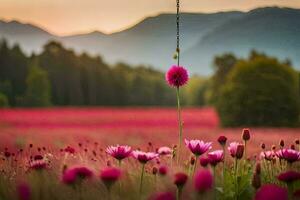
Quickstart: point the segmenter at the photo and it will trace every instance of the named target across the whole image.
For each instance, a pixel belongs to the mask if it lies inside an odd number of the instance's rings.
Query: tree
[[[299,86],[297,74],[291,67],[279,62],[278,60],[265,56],[257,56],[257,55],[245,60],[239,61],[234,67],[228,76],[225,85],[221,88],[221,92],[217,104],[217,109],[223,126],[294,126],[298,122],[299,116]]]
[[[50,83],[48,79],[47,72],[35,65],[33,65],[30,69],[26,82],[27,86],[25,98],[25,104],[28,106],[38,107],[51,105],[50,98],[51,100],[51,96]]]
[[[210,86],[211,87],[210,90],[214,92],[212,92],[209,100],[211,104],[215,104],[219,96],[221,86],[225,84],[227,76],[233,68],[236,63],[238,60],[233,54],[229,53],[225,53],[224,55],[216,56],[213,62],[214,72],[214,74],[211,79]]]
[[[8,100],[6,96],[7,95],[5,95],[1,93],[0,94],[0,108],[8,107],[9,105]]]

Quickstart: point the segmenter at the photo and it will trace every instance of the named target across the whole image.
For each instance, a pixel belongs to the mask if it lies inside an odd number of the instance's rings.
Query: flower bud
[[[280,143],[279,143],[281,147],[284,147],[285,143],[284,145],[284,140],[280,140]]]
[[[219,136],[218,141],[221,146],[225,146],[226,144],[227,138],[226,137],[222,135],[223,136]]]
[[[264,151],[265,147],[265,144],[263,143],[262,142],[261,147]]]
[[[242,135],[242,139],[245,141],[251,140],[250,139],[250,131],[247,127],[247,129],[243,129]]]
[[[241,159],[243,157],[244,149],[244,145],[239,144],[237,147],[236,157],[237,159]]]
[[[261,179],[260,174],[256,173],[254,173],[252,179],[252,185],[256,190],[260,188],[261,186]]]

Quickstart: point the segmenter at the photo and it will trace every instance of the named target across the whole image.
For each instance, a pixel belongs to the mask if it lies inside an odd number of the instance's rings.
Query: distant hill
[[[210,14],[194,13],[184,13],[181,15],[182,45],[182,63],[193,73],[207,74],[211,73],[211,63],[214,56],[225,52],[233,52],[240,56],[244,56],[248,54],[249,50],[254,49],[273,55],[282,59],[289,58],[298,69],[300,68],[300,9],[281,8],[273,7],[271,8],[259,8],[246,13],[240,12],[223,12]],[[148,17],[130,28],[123,31],[111,34],[105,34],[97,31],[85,34],[60,37],[51,34],[38,27],[28,24],[24,24],[15,21],[9,22],[0,21],[0,37],[4,37],[12,43],[19,43],[24,50],[28,53],[41,51],[43,45],[49,40],[55,39],[60,41],[66,46],[74,49],[78,52],[86,51],[92,54],[100,54],[107,62],[112,63],[122,61],[132,64],[140,64],[151,65],[156,68],[162,70],[166,70],[174,61],[172,57],[175,47],[175,37],[176,31],[174,14],[161,14],[154,17]]]

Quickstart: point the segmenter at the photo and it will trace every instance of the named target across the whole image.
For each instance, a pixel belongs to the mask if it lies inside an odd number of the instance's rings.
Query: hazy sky
[[[175,9],[175,0],[0,0],[0,19],[10,20],[15,19],[25,22],[29,22],[40,26],[55,34],[64,35],[74,33],[87,32],[97,30],[108,33],[120,30],[132,25],[147,16],[155,15],[161,12],[173,12]],[[246,11],[256,7],[269,6],[282,6],[300,8],[300,0],[181,0],[182,11],[189,12],[213,12],[231,10],[241,10]]]

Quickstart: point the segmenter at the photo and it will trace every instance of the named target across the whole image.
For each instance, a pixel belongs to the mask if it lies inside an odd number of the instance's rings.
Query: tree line
[[[164,106],[171,106],[176,104],[174,90],[168,87],[164,79],[164,73],[147,66],[133,66],[123,63],[119,63],[113,66],[106,64],[100,56],[92,56],[85,53],[77,54],[72,49],[67,49],[57,42],[53,41],[46,44],[40,54],[36,55],[26,56],[17,44],[10,47],[4,39],[0,43],[0,105],[13,107],[22,106],[34,107],[51,106],[147,106],[157,105]],[[203,103],[198,95],[199,100],[191,97],[194,90],[200,86],[194,84],[194,86],[185,88],[183,92],[183,101],[185,105],[200,105]],[[196,76],[191,78],[191,82],[202,82],[203,78]]]

